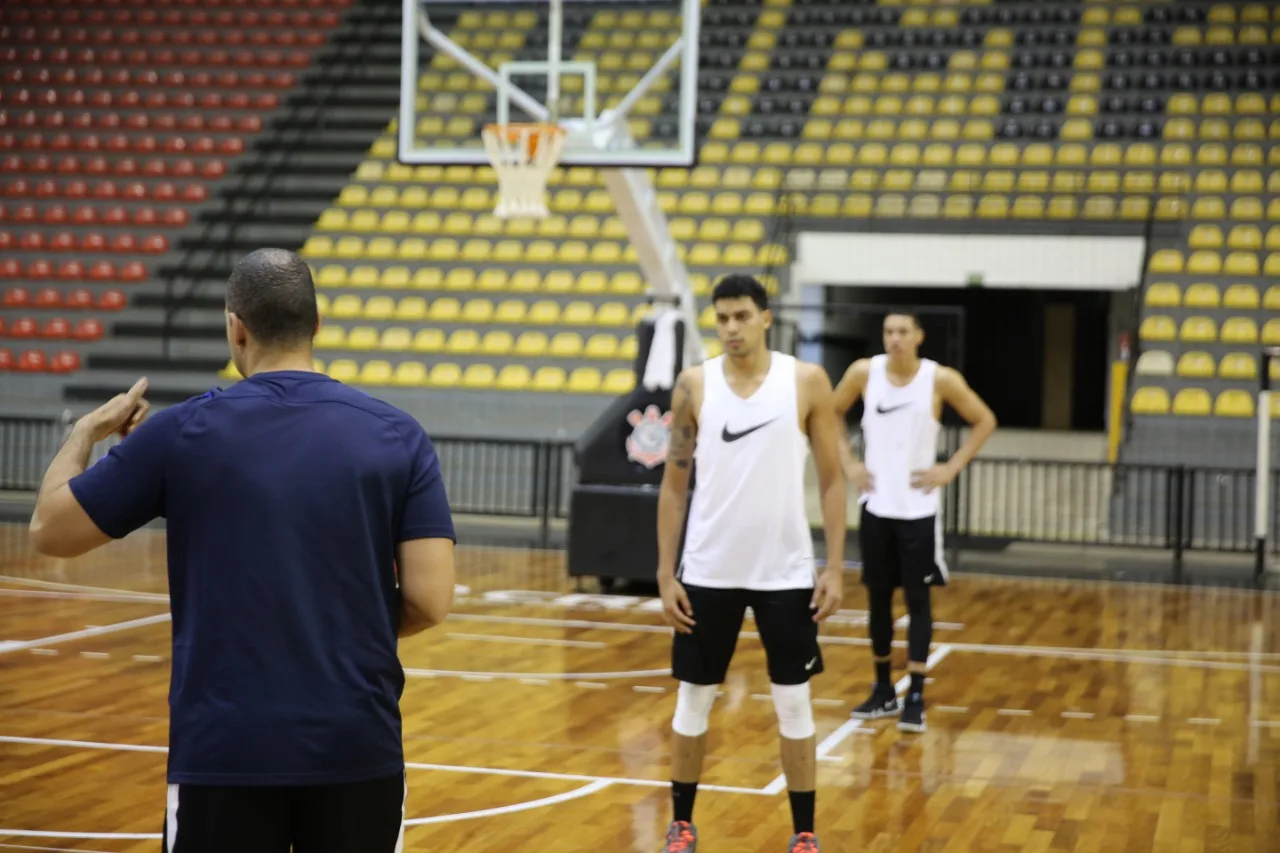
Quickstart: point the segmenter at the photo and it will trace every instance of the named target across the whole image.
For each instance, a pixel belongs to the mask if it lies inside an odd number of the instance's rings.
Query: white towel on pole
[[[654,332],[642,382],[643,387],[649,391],[670,389],[674,386],[678,347],[680,343],[677,339],[676,324],[680,318],[680,312],[671,307],[657,315],[654,321]]]

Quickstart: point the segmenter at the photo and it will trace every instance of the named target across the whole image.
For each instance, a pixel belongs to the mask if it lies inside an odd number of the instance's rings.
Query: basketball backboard
[[[401,95],[398,123],[398,160],[404,164],[485,165],[491,161],[480,135],[486,123],[554,122],[567,131],[559,164],[608,168],[689,167],[694,164],[701,0],[542,0],[538,2],[503,0],[403,0]]]

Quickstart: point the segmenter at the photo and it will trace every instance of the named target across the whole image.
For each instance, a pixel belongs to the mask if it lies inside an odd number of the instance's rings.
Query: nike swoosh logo
[[[876,410],[880,414],[887,414],[910,405],[909,403],[900,404],[889,408],[885,408],[882,403],[877,405]]]
[[[734,442],[764,427],[773,422],[776,418],[770,420],[748,428],[740,432],[731,432],[726,424],[723,428],[721,437],[724,442]]]

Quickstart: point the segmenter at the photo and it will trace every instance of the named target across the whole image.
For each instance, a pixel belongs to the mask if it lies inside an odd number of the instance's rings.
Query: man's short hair
[[[308,264],[295,253],[284,249],[266,248],[254,251],[242,258],[235,266],[228,281],[226,300],[227,310],[239,317],[256,341],[267,347],[294,346],[310,341],[315,333],[318,315],[314,282]]]
[[[711,297],[713,304],[716,300],[749,297],[761,311],[767,310],[769,306],[767,291],[761,283],[753,276],[742,274],[732,274],[726,276],[719,281],[713,289]]]
[[[918,314],[914,311],[910,310],[891,310],[884,315],[886,320],[891,316],[901,316],[906,317],[912,321],[913,326],[917,329],[922,329]]]

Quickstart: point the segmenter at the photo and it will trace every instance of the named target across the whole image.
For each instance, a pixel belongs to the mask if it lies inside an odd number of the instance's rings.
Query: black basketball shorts
[[[861,520],[859,536],[862,564],[862,581],[867,587],[912,588],[947,585],[949,574],[942,550],[941,533],[936,515],[909,520],[878,517],[869,511],[864,503],[861,509]]]
[[[818,625],[812,620],[815,612],[810,606],[814,589],[761,590],[708,588],[684,584],[696,624],[691,634],[675,633],[672,652],[672,674],[677,680],[697,685],[722,684],[733,657],[747,607],[751,607],[765,653],[770,682],[780,685],[805,684],[813,676],[823,671],[823,661],[818,642]]]
[[[330,853],[398,853],[402,849],[406,780],[403,773],[384,778],[348,784],[286,787],[245,787],[185,785],[169,785],[163,834],[163,853]]]

